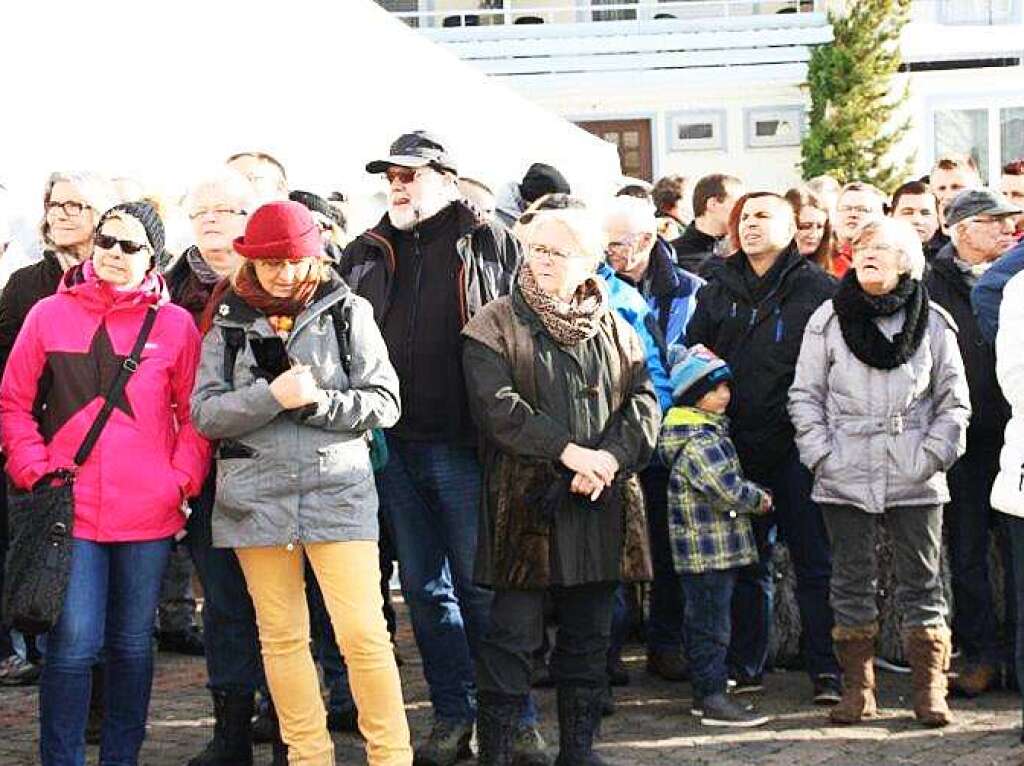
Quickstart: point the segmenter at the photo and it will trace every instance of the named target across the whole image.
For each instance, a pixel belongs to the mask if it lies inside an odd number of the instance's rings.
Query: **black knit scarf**
[[[918,348],[927,330],[929,303],[927,290],[921,281],[903,275],[894,289],[885,295],[875,296],[864,292],[857,279],[855,270],[851,269],[843,277],[833,301],[843,337],[850,350],[860,361],[873,368],[886,370],[893,369],[908,361]],[[903,329],[889,341],[877,325],[874,318],[894,314],[902,308],[905,313]]]

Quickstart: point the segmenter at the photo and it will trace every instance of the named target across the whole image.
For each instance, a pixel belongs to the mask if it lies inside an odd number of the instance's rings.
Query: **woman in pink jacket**
[[[109,386],[139,335],[147,310],[158,311],[137,370],[130,378],[92,452],[76,472],[74,534],[70,580],[60,618],[49,636],[40,689],[41,761],[44,766],[83,766],[85,753],[84,735],[90,695],[91,669],[102,653],[106,659],[106,703],[100,754],[100,764],[136,765],[145,730],[153,668],[151,639],[161,580],[173,536],[184,526],[183,501],[198,492],[209,465],[210,446],[190,424],[189,401],[200,351],[200,338],[189,313],[170,303],[163,279],[154,271],[165,242],[163,225],[151,205],[131,201],[111,208],[98,219],[93,258],[65,274],[57,294],[38,302],[29,313],[11,353],[0,388],[0,435],[13,485],[25,491],[54,469],[72,468],[76,452],[99,411]]]

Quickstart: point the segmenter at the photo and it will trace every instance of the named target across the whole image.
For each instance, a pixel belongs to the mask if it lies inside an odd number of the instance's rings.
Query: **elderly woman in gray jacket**
[[[919,239],[906,222],[884,219],[867,224],[853,240],[853,267],[844,277],[834,299],[820,306],[806,327],[794,381],[789,391],[789,409],[802,462],[814,472],[813,499],[821,505],[832,544],[831,600],[835,615],[834,646],[845,676],[843,698],[830,714],[834,723],[853,723],[876,713],[873,667],[874,641],[877,635],[875,522],[884,516],[894,541],[897,596],[904,611],[904,646],[913,674],[915,716],[925,725],[944,726],[952,720],[945,698],[950,644],[946,605],[939,575],[942,505],[950,499],[944,474],[965,450],[970,399],[952,319],[929,299],[921,278],[925,264]]]
[[[304,558],[311,562],[348,667],[370,764],[411,764],[412,754],[399,677],[382,612],[378,560],[377,498],[365,433],[370,429],[393,426],[399,416],[398,380],[368,303],[352,293],[322,256],[319,230],[307,209],[296,202],[271,202],[254,212],[234,249],[245,258],[225,294],[211,298],[211,326],[206,334],[191,410],[195,425],[207,438],[220,440],[213,517],[213,544],[235,549],[255,608],[265,670],[288,753],[275,752],[274,764],[334,765],[334,750],[309,646],[309,619],[304,592]]]

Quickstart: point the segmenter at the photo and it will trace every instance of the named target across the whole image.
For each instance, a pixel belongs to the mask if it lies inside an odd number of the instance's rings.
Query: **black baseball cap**
[[[946,226],[951,226],[972,217],[980,215],[987,215],[995,217],[1002,217],[1020,214],[1024,211],[1010,203],[1002,194],[986,188],[965,190],[956,195],[944,208]]]
[[[366,165],[366,172],[375,174],[385,172],[389,166],[416,168],[431,165],[453,173],[457,173],[456,167],[437,135],[421,130],[417,130],[402,135],[392,143],[387,158],[372,161]]]

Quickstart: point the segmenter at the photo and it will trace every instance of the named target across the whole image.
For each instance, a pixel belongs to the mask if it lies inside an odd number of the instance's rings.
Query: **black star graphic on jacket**
[[[105,396],[127,355],[115,354],[105,323],[101,322],[92,338],[89,349],[83,352],[57,351],[47,352],[47,365],[51,376],[50,393],[45,397],[46,406],[42,426],[44,437],[48,440],[73,417],[97,398]],[[134,419],[134,414],[123,390],[114,407]]]

